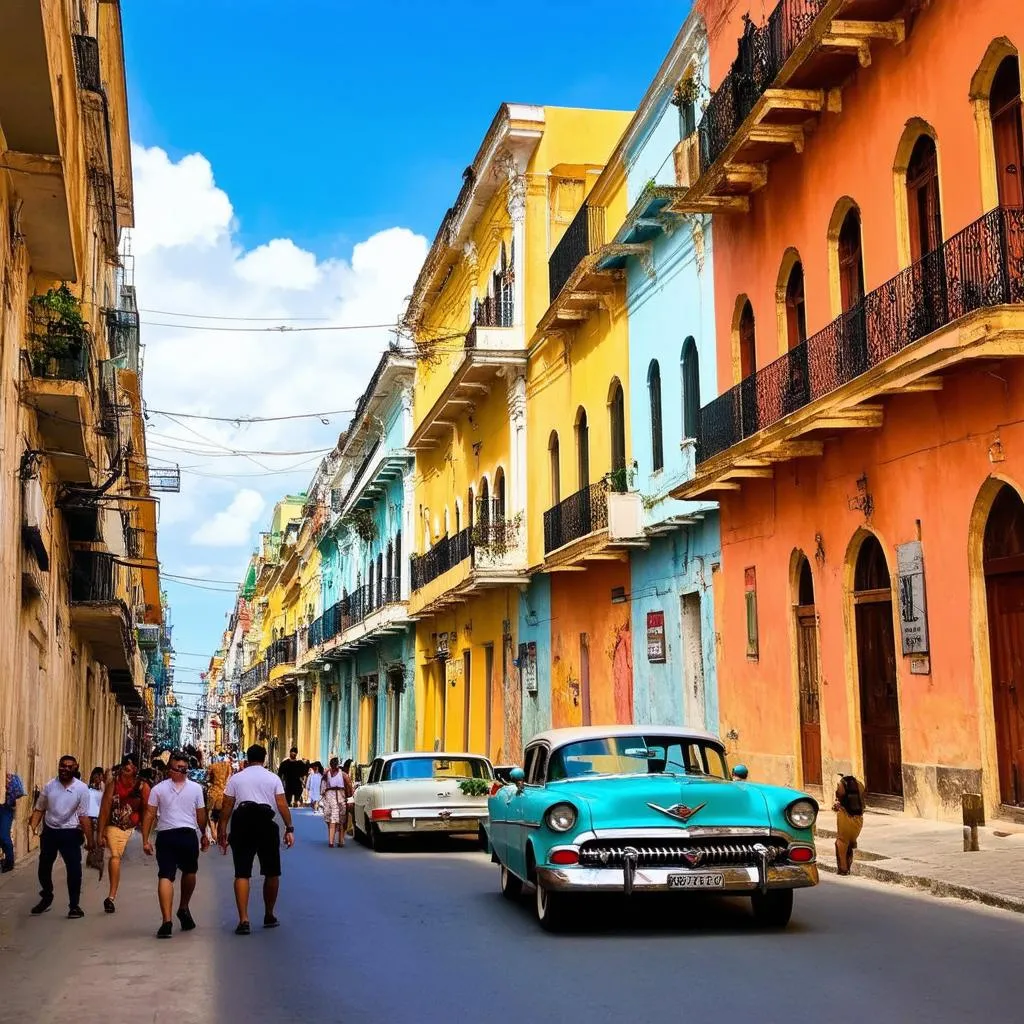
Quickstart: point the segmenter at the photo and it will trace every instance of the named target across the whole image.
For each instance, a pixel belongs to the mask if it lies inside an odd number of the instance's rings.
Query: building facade
[[[829,790],[837,772],[864,778],[872,801],[924,816],[959,818],[962,793],[983,793],[989,814],[1015,814],[1024,800],[1024,722],[1013,692],[1021,659],[1019,621],[1023,462],[1016,448],[1024,294],[1019,18],[1000,0],[850,3],[782,1],[761,25],[759,7],[705,0],[713,94],[697,131],[700,170],[685,200],[690,210],[715,216],[714,263],[719,395],[700,410],[695,479],[674,492],[683,499],[717,498],[721,506],[722,568],[716,590],[720,727],[755,778]]]
[[[86,772],[147,741],[146,667],[139,642],[159,634],[162,620],[156,544],[156,514],[149,488],[141,395],[138,315],[132,283],[120,255],[121,233],[133,223],[132,177],[120,4],[38,2],[13,5],[0,16],[0,206],[0,266],[4,295],[0,324],[0,637],[0,772],[16,771],[30,794],[53,775],[59,755],[74,752]],[[35,844],[26,827],[30,801],[22,801],[13,834],[20,853]]]

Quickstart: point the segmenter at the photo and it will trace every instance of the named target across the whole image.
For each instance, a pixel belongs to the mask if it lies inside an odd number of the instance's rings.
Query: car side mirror
[[[739,764],[732,769],[732,778],[737,781],[745,781],[748,777],[748,770],[745,765]]]
[[[518,792],[522,792],[525,784],[525,773],[521,767],[514,767],[509,773],[510,782],[515,785]]]

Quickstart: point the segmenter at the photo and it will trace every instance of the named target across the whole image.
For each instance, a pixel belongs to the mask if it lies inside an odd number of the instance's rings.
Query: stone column
[[[526,412],[526,390],[525,373],[523,369],[519,368],[512,370],[507,382],[507,401],[510,436],[510,466],[507,481],[507,514],[509,519],[522,512],[525,521],[527,498]]]

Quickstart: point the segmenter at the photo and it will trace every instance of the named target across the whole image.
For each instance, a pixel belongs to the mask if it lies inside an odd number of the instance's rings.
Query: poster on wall
[[[535,642],[520,643],[518,653],[518,658],[522,681],[523,690],[530,695],[538,693],[537,672],[537,651]]]
[[[922,545],[919,540],[897,545],[898,598],[902,645],[903,656],[917,656],[929,653],[929,646]]]
[[[665,663],[667,658],[666,651],[665,620],[663,611],[653,611],[647,613],[647,655],[649,663]]]

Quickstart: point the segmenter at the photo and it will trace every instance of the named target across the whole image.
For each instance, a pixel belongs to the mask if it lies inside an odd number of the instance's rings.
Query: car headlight
[[[576,808],[568,803],[560,803],[554,805],[546,812],[545,819],[547,825],[554,831],[562,833],[567,832],[575,826],[578,816]]]
[[[803,830],[812,828],[815,823],[818,811],[817,803],[808,798],[802,798],[793,802],[786,808],[785,815],[788,821],[793,827]]]

